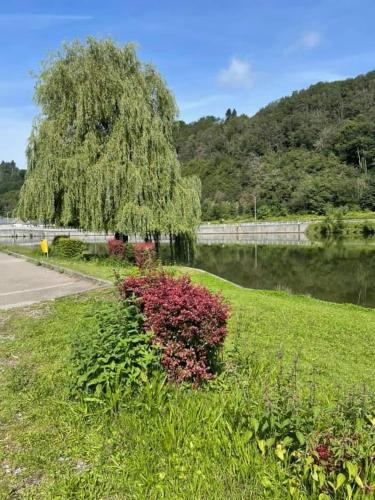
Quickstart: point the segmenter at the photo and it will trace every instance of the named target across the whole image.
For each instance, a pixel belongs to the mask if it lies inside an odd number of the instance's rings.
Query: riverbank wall
[[[248,223],[216,224],[201,224],[198,229],[197,234],[198,243],[207,244],[227,243],[260,244],[290,244],[294,245],[311,243],[305,234],[310,222],[302,222],[297,221],[293,222],[258,222]]]
[[[287,233],[300,234],[306,231],[311,222],[305,222],[294,221],[290,222],[262,222],[222,224],[201,224],[198,229],[198,234],[264,234]]]
[[[40,226],[23,226],[16,224],[18,225],[0,225],[0,241],[11,240],[17,240],[22,241],[47,239],[48,241],[52,241],[54,237],[63,235],[82,240],[86,242],[105,242],[114,236],[109,234],[108,235],[103,232],[88,232],[76,229],[56,228],[51,228]]]
[[[288,243],[290,244],[307,243],[308,239],[305,234],[306,230],[310,222],[265,222],[249,223],[227,224],[202,224],[198,227],[197,234],[198,243],[234,243],[238,242],[247,243]],[[17,244],[34,244],[42,239],[46,239],[50,242],[57,236],[64,235],[87,242],[105,243],[109,239],[113,237],[113,234],[107,234],[103,232],[97,232],[83,231],[78,229],[60,228],[55,228],[39,226],[30,226],[18,224],[5,224],[0,226],[0,241],[5,243],[10,241],[17,242]],[[129,237],[130,241],[143,241],[138,237]]]

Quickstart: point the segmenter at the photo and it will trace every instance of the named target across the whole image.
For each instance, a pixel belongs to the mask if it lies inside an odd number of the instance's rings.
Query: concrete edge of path
[[[34,264],[40,266],[74,277],[78,278],[95,283],[99,284],[101,286],[114,286],[113,282],[82,273],[65,267],[50,263],[41,261],[28,256],[23,255],[9,250],[0,250],[4,253],[14,257],[22,259],[26,261]]]

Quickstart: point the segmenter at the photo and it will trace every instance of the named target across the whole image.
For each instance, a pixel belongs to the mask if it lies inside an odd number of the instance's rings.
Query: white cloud
[[[301,47],[308,49],[312,49],[320,45],[322,40],[321,34],[319,32],[315,31],[311,31],[306,33],[301,37],[300,42]]]
[[[236,88],[249,88],[253,83],[254,78],[251,66],[249,62],[243,59],[233,57],[230,62],[228,67],[222,70],[219,74],[219,82],[223,85],[227,87]]]
[[[321,33],[317,31],[309,31],[302,34],[300,38],[286,49],[286,54],[293,52],[301,50],[311,50],[321,45],[323,40]]]

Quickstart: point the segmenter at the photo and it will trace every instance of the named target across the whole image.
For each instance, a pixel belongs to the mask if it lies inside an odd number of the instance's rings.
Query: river
[[[323,244],[259,244],[255,243],[241,244],[198,244],[193,259],[184,263],[200,268],[227,279],[241,286],[258,289],[277,290],[284,290],[294,294],[303,294],[329,301],[343,303],[351,303],[369,307],[375,307],[375,238],[356,241],[335,241]]]

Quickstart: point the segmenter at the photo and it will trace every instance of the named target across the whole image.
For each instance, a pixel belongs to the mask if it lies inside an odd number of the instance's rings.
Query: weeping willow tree
[[[98,41],[90,37],[84,44],[76,42],[65,46],[57,53],[44,62],[35,87],[35,100],[41,111],[40,116],[35,120],[27,148],[28,165],[25,184],[22,188],[18,212],[23,219],[34,219],[63,226],[72,226],[90,230],[118,231],[144,235],[149,234],[192,235],[200,218],[200,181],[196,178],[182,177],[180,167],[172,141],[172,129],[177,113],[175,102],[164,81],[154,68],[139,61],[133,45],[117,46],[110,40]]]

